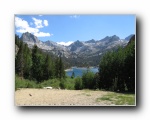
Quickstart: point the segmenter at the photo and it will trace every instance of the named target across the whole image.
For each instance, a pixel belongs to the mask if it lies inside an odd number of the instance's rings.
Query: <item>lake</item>
[[[88,68],[84,68],[80,67],[82,68],[76,67],[72,67],[71,69],[67,69],[66,71],[66,75],[71,77],[72,73],[74,72],[75,77],[79,76],[80,78],[82,76],[83,72],[87,72],[85,71],[89,70],[94,73],[97,73],[98,71],[98,67]]]

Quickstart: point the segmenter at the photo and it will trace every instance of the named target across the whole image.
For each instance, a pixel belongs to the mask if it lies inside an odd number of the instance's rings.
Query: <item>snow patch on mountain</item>
[[[64,45],[64,46],[68,46],[73,43],[73,41],[70,41],[66,42],[57,42],[57,44]]]

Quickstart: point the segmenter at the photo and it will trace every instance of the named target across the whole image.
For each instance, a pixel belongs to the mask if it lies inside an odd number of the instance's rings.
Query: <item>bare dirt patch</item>
[[[110,102],[112,101],[97,101],[97,98],[101,98],[103,96],[108,94],[110,92],[100,91],[82,90],[63,90],[51,89],[53,90],[47,89],[22,89],[15,91],[15,104],[18,106],[104,106],[113,104]]]

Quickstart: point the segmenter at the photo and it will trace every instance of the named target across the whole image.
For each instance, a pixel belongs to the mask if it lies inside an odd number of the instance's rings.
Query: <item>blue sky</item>
[[[135,34],[136,26],[136,19],[135,15],[15,15],[15,33],[21,36],[22,34],[23,33],[28,31],[38,37],[39,40],[44,41],[50,40],[62,44],[66,45],[72,43],[72,42],[77,40],[84,41],[90,40],[92,39],[99,40],[107,36],[117,35],[118,36],[122,39],[126,37],[131,34]]]

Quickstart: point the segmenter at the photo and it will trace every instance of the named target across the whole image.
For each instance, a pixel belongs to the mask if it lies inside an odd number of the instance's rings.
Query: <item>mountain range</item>
[[[85,59],[86,63],[86,64],[95,65],[97,65],[100,58],[105,52],[113,49],[117,49],[119,45],[121,47],[122,47],[126,46],[128,42],[133,35],[134,34],[132,34],[128,36],[124,39],[120,39],[119,37],[115,35],[111,36],[107,36],[104,38],[100,40],[93,40],[95,39],[84,41],[80,41],[78,40],[74,42],[68,46],[61,45],[53,41],[51,41],[49,40],[44,42],[39,40],[37,37],[32,34],[28,32],[22,34],[21,38],[20,38],[23,42],[28,44],[29,48],[32,48],[34,45],[35,44],[43,51],[48,53],[52,53],[52,54],[57,56],[60,55],[64,58],[65,61],[73,61],[72,64],[73,65],[79,64],[84,62]],[[98,61],[93,61],[94,58],[94,60],[98,59]]]

